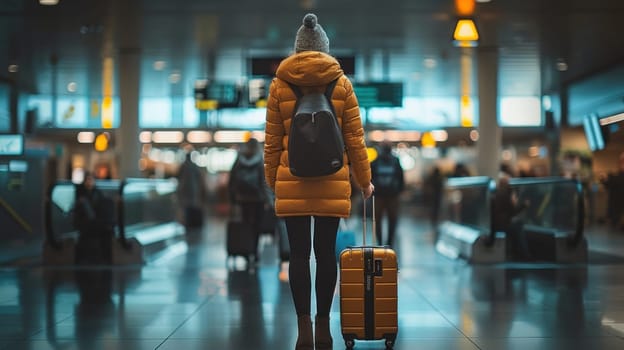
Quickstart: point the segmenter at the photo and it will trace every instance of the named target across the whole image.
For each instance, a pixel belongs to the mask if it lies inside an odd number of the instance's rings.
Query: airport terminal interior
[[[265,132],[271,85],[282,60],[295,54],[295,40],[305,14],[314,13],[329,41],[329,51],[351,83],[357,100],[370,166],[391,152],[400,166],[403,186],[397,197],[397,221],[372,215],[385,202],[381,177],[372,179],[379,192],[366,201],[353,179],[349,216],[340,220],[336,242],[338,274],[329,321],[334,349],[406,349],[493,350],[624,349],[624,37],[621,30],[623,0],[343,0],[230,0],[2,0],[0,10],[0,349],[296,349],[298,321],[292,297],[288,237],[284,217],[275,217],[274,194],[265,183],[257,244],[236,193],[242,189],[232,168],[255,140],[260,154],[270,139]],[[347,262],[364,245],[377,249],[354,288]],[[396,319],[396,326],[387,332],[379,331],[383,319]],[[313,276],[317,273],[314,254],[309,261]],[[312,318],[317,308],[312,286]],[[396,288],[387,281],[396,272]],[[387,259],[396,253],[396,268]],[[348,307],[357,304],[361,314]]]

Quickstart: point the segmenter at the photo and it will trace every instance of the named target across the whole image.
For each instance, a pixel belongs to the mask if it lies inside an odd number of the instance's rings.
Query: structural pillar
[[[489,176],[493,178],[497,178],[500,166],[502,138],[502,131],[498,123],[498,105],[497,101],[498,87],[498,49],[495,47],[483,47],[477,49],[478,71],[478,98],[479,126],[478,128],[479,138],[477,142],[477,169],[478,175]]]
[[[116,24],[123,33],[120,38],[120,50],[118,54],[119,78],[120,123],[116,135],[116,150],[118,161],[120,178],[140,177],[139,161],[141,157],[141,146],[139,142],[139,103],[141,60],[140,37],[141,19],[139,5],[121,0],[117,0],[115,4]]]
[[[141,155],[140,143],[138,139],[139,131],[139,99],[140,55],[139,50],[123,49],[119,56],[119,73],[120,78],[119,89],[121,118],[119,127],[117,131],[116,146],[117,152],[119,159],[119,178],[140,177],[139,162]]]

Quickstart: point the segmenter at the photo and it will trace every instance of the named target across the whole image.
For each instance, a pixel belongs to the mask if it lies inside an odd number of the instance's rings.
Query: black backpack
[[[373,180],[375,187],[375,192],[380,195],[391,195],[398,194],[401,189],[401,185],[397,167],[400,167],[396,158],[392,157],[384,158],[386,157],[380,157],[371,164],[375,176]]]
[[[245,196],[257,196],[262,190],[261,176],[260,171],[263,169],[257,164],[251,164],[247,165],[239,162],[237,170],[235,174],[235,187],[239,194]]]
[[[299,87],[289,83],[297,98],[291,122],[288,147],[288,155],[290,170],[293,175],[300,177],[313,177],[329,175],[335,173],[343,167],[343,154],[345,149],[341,130],[338,124],[331,99],[332,93],[337,82],[337,78],[327,86],[325,93],[314,93],[303,95]]]

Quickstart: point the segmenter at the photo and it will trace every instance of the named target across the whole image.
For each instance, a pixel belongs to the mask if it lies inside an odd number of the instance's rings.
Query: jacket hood
[[[306,51],[294,54],[286,58],[282,61],[277,69],[276,74],[278,78],[298,86],[314,86],[325,85],[338,78],[344,74],[337,60],[330,55],[316,51]]]

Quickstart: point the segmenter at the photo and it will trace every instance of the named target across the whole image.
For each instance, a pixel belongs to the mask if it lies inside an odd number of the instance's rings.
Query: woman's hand
[[[362,192],[364,199],[368,199],[372,194],[374,191],[374,186],[371,182],[368,187],[363,189]]]

